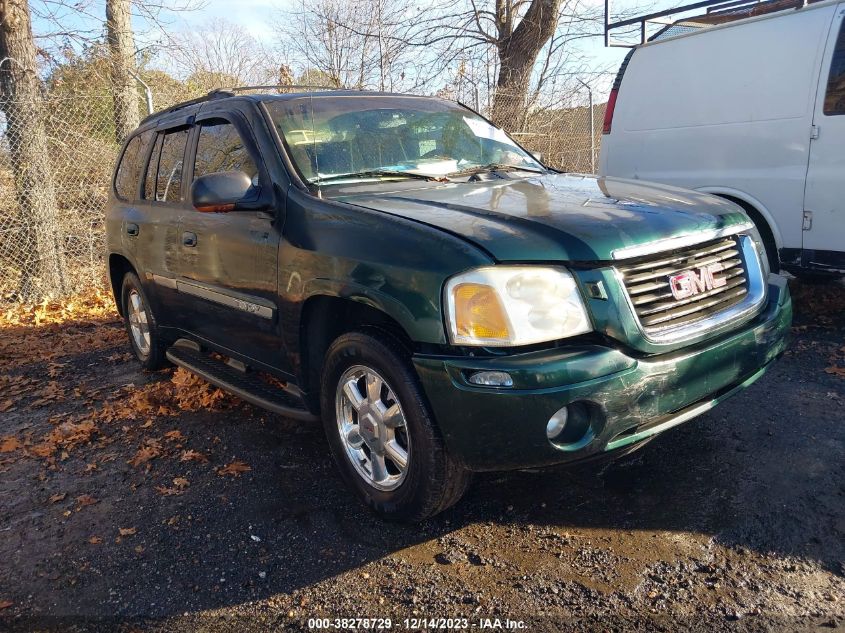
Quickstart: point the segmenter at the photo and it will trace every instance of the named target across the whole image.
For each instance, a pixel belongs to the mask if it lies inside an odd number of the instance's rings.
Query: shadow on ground
[[[781,616],[842,614],[842,594],[828,602],[825,592],[840,592],[845,571],[844,381],[824,370],[842,357],[845,290],[800,286],[794,346],[755,386],[703,417],[663,435],[638,452],[610,466],[480,475],[461,505],[420,526],[388,525],[362,508],[336,477],[320,428],[284,420],[244,405],[155,416],[150,426],[144,416],[101,422],[95,439],[48,460],[19,451],[0,453],[0,606],[0,618],[21,626],[71,616],[99,619],[107,616],[157,618],[240,609],[266,611],[271,623],[326,610],[351,617],[418,608],[420,614],[505,613],[547,608],[550,615],[584,617],[628,610],[683,615],[715,609],[730,618],[732,610],[775,609],[780,600],[800,605],[816,599],[823,607],[780,611]],[[60,358],[67,397],[33,410],[25,399],[0,422],[0,435],[35,439],[81,409],[78,395],[168,381],[169,374],[141,375],[119,345]],[[48,365],[36,362],[18,366],[6,374],[43,380]],[[151,439],[159,443],[159,454],[142,464],[128,464]],[[221,467],[239,461],[252,469],[237,476],[220,474]],[[184,460],[186,450],[200,453],[210,461]],[[102,325],[109,341],[118,323]]]

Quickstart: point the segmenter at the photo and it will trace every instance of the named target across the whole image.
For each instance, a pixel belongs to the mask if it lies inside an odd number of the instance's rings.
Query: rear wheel
[[[445,510],[459,500],[469,484],[470,474],[448,452],[428,408],[414,372],[401,345],[389,338],[362,333],[349,333],[338,338],[329,348],[322,373],[321,402],[324,425],[334,458],[346,483],[369,506],[384,517],[408,521],[419,521]]]
[[[138,277],[133,273],[127,273],[123,280],[121,296],[123,316],[125,325],[134,354],[145,370],[155,371],[168,365],[165,355],[166,347],[161,339],[156,321]]]

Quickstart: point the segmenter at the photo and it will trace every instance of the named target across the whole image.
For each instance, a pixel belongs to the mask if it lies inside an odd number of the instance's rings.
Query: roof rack
[[[793,9],[798,9],[822,0],[705,0],[610,23],[610,0],[605,0],[604,30],[605,46],[631,48],[663,37],[672,36],[716,25],[760,15]],[[640,35],[639,42],[633,43],[626,41],[614,40],[611,35],[611,31],[632,26],[639,26]],[[676,20],[666,20],[667,17],[706,8],[706,13]],[[647,32],[648,25],[660,25],[664,27],[650,37]]]
[[[277,85],[265,85],[243,86],[224,88],[219,89],[211,92],[216,92],[220,91],[234,94],[254,90],[266,91],[269,90],[285,91],[294,90],[302,91],[319,90],[335,90],[340,91],[349,89],[335,86],[303,84],[297,84],[285,85],[279,84]]]
[[[215,89],[200,97],[178,103],[165,109],[150,114],[141,121],[141,125],[155,118],[198,104],[214,100],[236,96],[237,94],[253,90],[267,91],[268,90],[276,90],[280,92],[291,90],[303,91],[322,90],[347,90],[339,87],[315,85],[296,84],[292,85],[264,85],[231,87]]]

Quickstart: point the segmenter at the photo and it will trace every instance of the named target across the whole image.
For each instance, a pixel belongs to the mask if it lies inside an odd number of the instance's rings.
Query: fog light
[[[560,449],[570,451],[580,450],[594,439],[597,428],[594,428],[594,424],[601,424],[597,408],[589,402],[583,401],[576,401],[559,410],[548,420],[546,431],[549,441]]]
[[[476,385],[498,387],[513,387],[513,379],[507,372],[499,371],[479,371],[472,374],[468,377],[468,381],[472,384]]]
[[[568,418],[568,407],[563,407],[550,418],[547,424],[547,437],[551,440],[553,440],[562,434],[566,426]]]

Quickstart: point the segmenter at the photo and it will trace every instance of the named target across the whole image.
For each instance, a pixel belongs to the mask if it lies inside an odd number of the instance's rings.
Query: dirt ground
[[[845,630],[845,285],[793,285],[797,311],[792,348],[757,385],[695,421],[670,431],[622,461],[610,465],[478,476],[462,504],[418,527],[380,522],[349,495],[335,473],[320,427],[292,422],[250,407],[177,370],[144,375],[129,357],[125,336],[105,297],[68,305],[11,310],[0,320],[0,630],[309,630],[309,618],[330,617],[332,623],[364,630],[385,622],[335,622],[334,618],[390,618],[393,630],[426,629],[424,618],[458,618],[453,624],[475,630]]]

